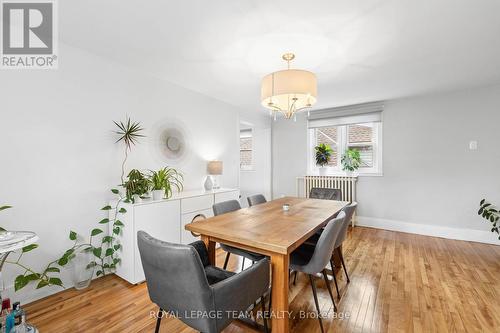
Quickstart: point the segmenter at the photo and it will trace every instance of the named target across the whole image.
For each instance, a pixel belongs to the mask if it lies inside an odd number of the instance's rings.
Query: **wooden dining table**
[[[272,324],[272,331],[276,333],[284,333],[289,331],[289,304],[288,300],[289,280],[289,257],[292,252],[317,231],[321,228],[349,202],[289,197],[284,197],[272,201],[191,223],[184,226],[187,230],[200,234],[207,247],[211,264],[215,264],[215,255],[216,243],[221,243],[265,255],[270,257],[272,273],[272,310],[271,314]],[[284,204],[290,205],[288,210],[283,209]]]

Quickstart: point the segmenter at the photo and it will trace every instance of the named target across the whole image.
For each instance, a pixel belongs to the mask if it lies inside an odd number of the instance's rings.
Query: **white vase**
[[[153,200],[160,200],[164,199],[165,192],[163,191],[165,190],[154,190],[152,191],[153,195]]]
[[[137,194],[133,195],[134,204],[135,203],[141,203],[142,201],[141,197],[138,195]]]
[[[212,179],[211,175],[207,176],[206,181],[205,179],[204,187],[206,191],[210,191],[213,190],[213,186],[214,186]]]
[[[327,174],[327,168],[325,167],[319,167],[319,175],[322,176],[326,176]]]
[[[94,273],[95,265],[89,265],[89,263],[93,261],[94,257],[93,252],[84,250],[82,251],[78,251],[75,253],[75,257],[71,260],[71,264],[67,266],[71,269],[71,278],[75,289],[79,290],[87,288],[90,284]]]

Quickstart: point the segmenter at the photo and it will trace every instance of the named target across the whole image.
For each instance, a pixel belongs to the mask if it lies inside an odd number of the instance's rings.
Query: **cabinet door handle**
[[[203,214],[197,214],[196,217],[195,215],[191,221],[191,223],[194,223],[198,221],[206,219],[206,216]],[[200,237],[200,234],[195,233],[191,231],[190,231],[193,236],[196,237]]]

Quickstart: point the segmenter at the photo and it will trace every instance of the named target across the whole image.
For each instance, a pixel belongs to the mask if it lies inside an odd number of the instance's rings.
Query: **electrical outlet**
[[[469,149],[472,150],[476,150],[478,149],[478,145],[477,141],[473,140],[474,141],[470,141],[469,144]]]

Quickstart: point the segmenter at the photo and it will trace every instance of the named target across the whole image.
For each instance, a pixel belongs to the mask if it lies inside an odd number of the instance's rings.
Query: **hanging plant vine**
[[[57,286],[63,287],[62,280],[56,275],[60,273],[60,269],[56,267],[58,259],[47,264],[43,270],[39,272],[22,262],[21,260],[24,254],[38,248],[39,244],[31,244],[22,248],[16,260],[7,260],[7,254],[3,254],[4,263],[15,266],[23,270],[23,274],[17,275],[14,281],[14,289],[17,291],[23,288],[31,282],[33,282],[37,284],[36,288],[39,289],[48,286],[56,285]],[[4,206],[0,206],[0,211],[12,208],[12,206],[6,205]],[[0,227],[0,231],[5,231],[5,229]]]
[[[106,233],[100,228],[94,228],[89,232],[89,241],[82,241],[84,237],[71,230],[69,234],[69,239],[74,242],[73,246],[64,252],[61,257],[47,264],[40,273],[25,264],[21,260],[24,254],[37,248],[39,244],[31,244],[21,249],[21,252],[15,261],[5,260],[5,263],[13,265],[22,269],[24,273],[17,276],[14,281],[15,291],[22,289],[31,282],[37,283],[36,289],[55,285],[64,287],[61,279],[56,275],[60,273],[60,269],[57,265],[64,267],[76,256],[77,251],[91,251],[94,256],[93,260],[87,264],[87,268],[97,267],[96,276],[104,276],[114,270],[121,260],[118,253],[122,246],[118,241],[116,237],[120,234],[124,225],[119,216],[127,212],[125,208],[121,207],[121,203],[130,201],[125,197],[121,195],[119,189],[111,189],[112,193],[117,196],[116,204],[103,206],[101,210],[108,213],[108,217],[102,219],[98,223],[104,225],[112,224],[111,229],[111,233],[98,238],[97,236]],[[115,143],[124,142],[125,154],[121,167],[121,182],[120,186],[124,186],[125,167],[129,153],[133,145],[136,145],[141,137],[145,137],[142,133],[144,130],[138,122],[132,122],[129,117],[123,122],[113,122],[119,128],[114,132],[120,136]],[[0,206],[0,211],[12,208],[10,205]],[[5,231],[1,226],[0,231]]]

